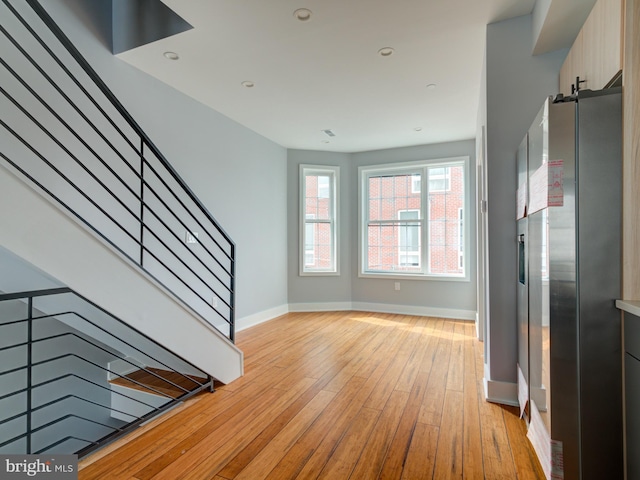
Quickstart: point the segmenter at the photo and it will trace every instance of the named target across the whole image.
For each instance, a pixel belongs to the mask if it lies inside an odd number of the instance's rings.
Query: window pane
[[[368,239],[369,245],[367,263],[368,261],[368,270],[383,272],[420,272],[420,264],[419,235],[420,226],[418,222],[400,224],[370,224],[368,228]]]
[[[308,175],[306,177],[306,200],[305,198],[306,208],[305,212],[307,215],[311,214],[315,216],[315,218],[327,220],[330,219],[331,212],[330,189],[329,184],[330,176]]]
[[[398,211],[415,209],[419,211],[421,208],[421,200],[420,191],[414,191],[414,180],[415,174],[402,174],[400,175],[393,175],[375,176],[369,177],[368,201],[369,209],[369,220],[398,220]]]
[[[463,250],[464,236],[463,210],[464,206],[464,171],[463,166],[457,166],[429,168],[430,188],[433,180],[437,180],[438,189],[429,191],[429,218],[428,222],[429,236],[429,261],[428,272],[434,274],[464,274],[464,254]]]

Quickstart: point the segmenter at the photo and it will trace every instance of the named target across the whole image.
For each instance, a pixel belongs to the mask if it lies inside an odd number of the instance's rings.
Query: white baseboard
[[[364,302],[352,302],[352,310],[361,311],[365,311],[411,315],[437,317],[442,318],[457,319],[474,321],[476,313],[475,311],[456,309],[443,308],[419,306],[391,304],[384,304]]]
[[[348,311],[353,310],[351,302],[320,302],[316,303],[301,303],[289,304],[289,312],[310,312],[319,311],[317,312],[326,311]]]
[[[311,312],[342,311],[360,311],[401,314],[456,319],[473,321],[476,317],[475,311],[430,307],[359,302],[320,302],[316,303],[298,303],[283,305],[259,312],[236,320],[236,332],[268,321],[290,312]]]
[[[510,382],[502,382],[490,380],[489,381],[486,376],[483,379],[485,399],[490,402],[514,406],[519,406],[517,391],[517,384]]]
[[[236,318],[235,331],[237,332],[268,321],[285,314],[290,311],[288,305],[284,304],[276,307],[253,314],[237,319]]]

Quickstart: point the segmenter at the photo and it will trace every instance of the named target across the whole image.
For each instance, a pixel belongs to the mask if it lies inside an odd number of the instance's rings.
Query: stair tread
[[[185,393],[185,391],[167,382],[171,382],[189,391],[193,389],[197,386],[191,379],[201,384],[207,382],[207,378],[200,377],[189,375],[182,375],[178,373],[155,368],[151,368],[147,367],[146,370],[138,370],[127,375],[110,380],[110,384],[122,386],[157,395],[161,392],[173,398],[177,398]],[[154,373],[163,378],[158,378],[150,372]]]

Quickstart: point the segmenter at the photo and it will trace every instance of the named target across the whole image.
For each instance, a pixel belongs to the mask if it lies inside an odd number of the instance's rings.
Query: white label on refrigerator
[[[563,174],[564,170],[563,163],[563,159],[549,161],[548,184],[548,207],[557,206],[563,206],[564,195],[563,188]]]
[[[552,207],[563,206],[564,199],[563,180],[564,167],[563,160],[559,159],[545,163],[538,168],[530,177],[529,184],[530,186],[528,215],[548,207]]]

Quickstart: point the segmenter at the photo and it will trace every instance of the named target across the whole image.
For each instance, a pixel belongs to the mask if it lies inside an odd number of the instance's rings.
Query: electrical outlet
[[[396,282],[395,281],[394,286],[395,291],[399,291],[400,289],[400,282]]]

